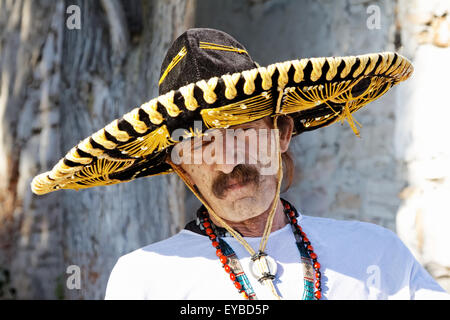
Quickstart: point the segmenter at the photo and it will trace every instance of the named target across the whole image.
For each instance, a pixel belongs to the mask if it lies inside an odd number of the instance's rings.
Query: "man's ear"
[[[292,137],[292,133],[294,128],[294,123],[292,117],[288,116],[287,116],[282,120],[283,124],[278,126],[280,131],[280,152],[283,152],[282,153],[287,151]]]
[[[176,167],[179,172],[180,170],[183,175],[188,181],[191,185],[195,185],[195,183],[192,179],[188,172],[183,168],[181,164],[179,165],[173,163],[170,158],[170,154],[166,156],[165,161],[167,163],[173,168],[174,167]]]

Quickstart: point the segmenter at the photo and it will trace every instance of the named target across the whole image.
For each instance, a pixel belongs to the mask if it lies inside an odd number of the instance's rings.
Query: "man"
[[[339,58],[313,58],[280,63],[263,68],[257,66],[243,46],[230,36],[220,31],[211,29],[190,29],[178,38],[169,50],[161,68],[160,96],[135,109],[78,144],[49,172],[36,177],[32,184],[33,191],[40,194],[63,188],[82,188],[128,181],[141,177],[175,171],[203,204],[197,213],[197,219],[189,223],[184,230],[168,239],[144,247],[120,257],[111,273],[105,299],[396,299],[447,298],[446,294],[413,257],[396,235],[385,229],[372,224],[304,216],[285,199],[280,198],[283,176],[292,177],[292,164],[288,151],[291,138],[305,131],[321,128],[339,120],[347,120],[354,132],[358,133],[351,113],[384,94],[390,87],[408,78],[413,68],[404,57],[391,53]],[[194,127],[194,123],[200,120],[201,128]]]

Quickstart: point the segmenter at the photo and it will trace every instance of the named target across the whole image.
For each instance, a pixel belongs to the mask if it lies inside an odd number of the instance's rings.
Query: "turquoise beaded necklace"
[[[197,215],[198,217],[197,222],[199,226],[206,234],[210,238],[212,245],[216,250],[216,254],[221,262],[225,272],[228,274],[230,279],[238,291],[245,299],[252,300],[258,299],[248,279],[241,266],[238,258],[232,248],[226,242],[223,238],[226,231],[214,225],[210,220],[206,209],[203,205],[198,211]],[[304,282],[303,300],[319,300],[321,297],[321,279],[320,264],[317,260],[317,255],[313,250],[311,243],[297,221],[298,213],[295,208],[287,201],[281,198],[284,208],[284,212],[288,218],[296,240],[296,244],[299,250],[304,272],[303,276]],[[275,278],[275,274],[268,272],[261,275],[260,281],[265,278]],[[260,255],[266,255],[260,252],[256,256],[251,259],[258,259]]]

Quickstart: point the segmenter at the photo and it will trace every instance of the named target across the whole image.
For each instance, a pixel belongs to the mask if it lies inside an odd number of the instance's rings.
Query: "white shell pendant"
[[[260,282],[268,279],[272,280],[275,279],[276,274],[277,270],[277,265],[275,260],[266,254],[260,252],[251,259],[250,264],[250,270],[252,275]]]

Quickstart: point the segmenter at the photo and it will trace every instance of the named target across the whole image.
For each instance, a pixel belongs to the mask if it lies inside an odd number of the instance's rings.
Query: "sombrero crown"
[[[32,191],[37,194],[44,194],[60,189],[78,189],[130,181],[137,178],[173,172],[172,168],[165,162],[165,157],[178,141],[171,136],[176,129],[184,129],[187,137],[197,135],[209,128],[223,128],[260,119],[264,117],[285,114],[294,118],[294,135],[329,125],[337,121],[346,119],[357,135],[357,129],[351,114],[382,95],[394,85],[408,78],[413,70],[411,63],[401,55],[389,52],[343,57],[312,58],[275,63],[266,67],[258,67],[243,46],[226,33],[211,29],[190,29],[180,36],[169,49],[162,65],[159,86],[160,96],[149,101],[125,114],[122,118],[115,120],[75,146],[49,171],[35,177],[32,182]],[[204,124],[202,132],[194,132],[194,121],[200,121]]]

